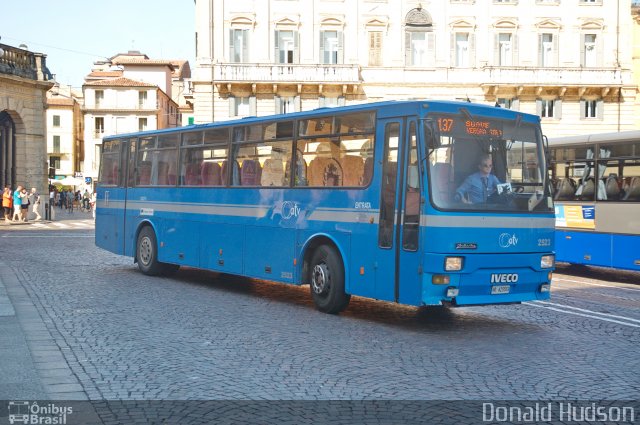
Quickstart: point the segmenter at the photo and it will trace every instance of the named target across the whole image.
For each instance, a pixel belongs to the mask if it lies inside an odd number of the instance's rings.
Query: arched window
[[[10,115],[3,110],[0,114],[0,186],[3,187],[7,185],[11,187],[15,184],[15,125]]]
[[[435,66],[435,35],[433,31],[432,20],[431,16],[426,10],[419,8],[415,8],[408,12],[405,19],[405,64],[408,66],[427,67],[431,67]]]

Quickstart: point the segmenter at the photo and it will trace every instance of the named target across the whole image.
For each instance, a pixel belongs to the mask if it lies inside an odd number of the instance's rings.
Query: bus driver
[[[460,202],[474,204],[485,203],[490,196],[496,192],[497,186],[500,182],[494,174],[491,174],[492,166],[492,158],[490,154],[483,154],[478,164],[478,171],[468,176],[456,191],[455,199]]]

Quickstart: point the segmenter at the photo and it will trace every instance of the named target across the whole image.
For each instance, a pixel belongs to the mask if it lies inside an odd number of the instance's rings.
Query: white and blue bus
[[[574,264],[598,266],[640,271],[640,131],[594,134],[555,138],[549,140],[551,178],[553,182],[556,214],[556,242],[557,260]]]
[[[553,268],[554,213],[539,117],[510,110],[469,103],[446,101],[391,101],[229,121],[106,137],[103,142],[97,197],[96,245],[111,252],[132,257],[142,272],[149,275],[167,274],[185,266],[297,285],[308,284],[318,310],[335,314],[345,309],[352,295],[412,305],[484,305],[548,299]],[[457,186],[478,169],[478,158],[490,156],[499,184],[494,192],[475,205],[455,195]]]

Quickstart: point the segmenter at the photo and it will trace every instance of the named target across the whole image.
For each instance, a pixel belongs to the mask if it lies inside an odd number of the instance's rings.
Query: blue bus
[[[352,295],[416,306],[449,304],[455,306],[512,303],[549,298],[553,266],[554,213],[539,117],[496,107],[454,101],[391,101],[244,119],[106,137],[103,141],[97,194],[96,245],[113,253],[132,257],[142,272],[149,275],[169,274],[185,266],[297,285],[308,284],[317,309],[335,314],[346,308]],[[456,191],[468,175],[478,171],[477,159],[490,158],[499,184],[478,203],[473,203]]]
[[[640,131],[618,132],[554,138],[549,140],[550,172],[554,190],[556,217],[556,242],[557,260],[574,264],[598,266],[640,271]]]

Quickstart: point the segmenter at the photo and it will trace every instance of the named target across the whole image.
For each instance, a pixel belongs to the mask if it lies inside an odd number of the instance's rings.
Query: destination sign
[[[465,117],[453,115],[439,115],[436,119],[438,129],[443,136],[456,136],[467,135],[494,138],[500,138],[503,137],[502,122],[486,119],[469,119]]]

